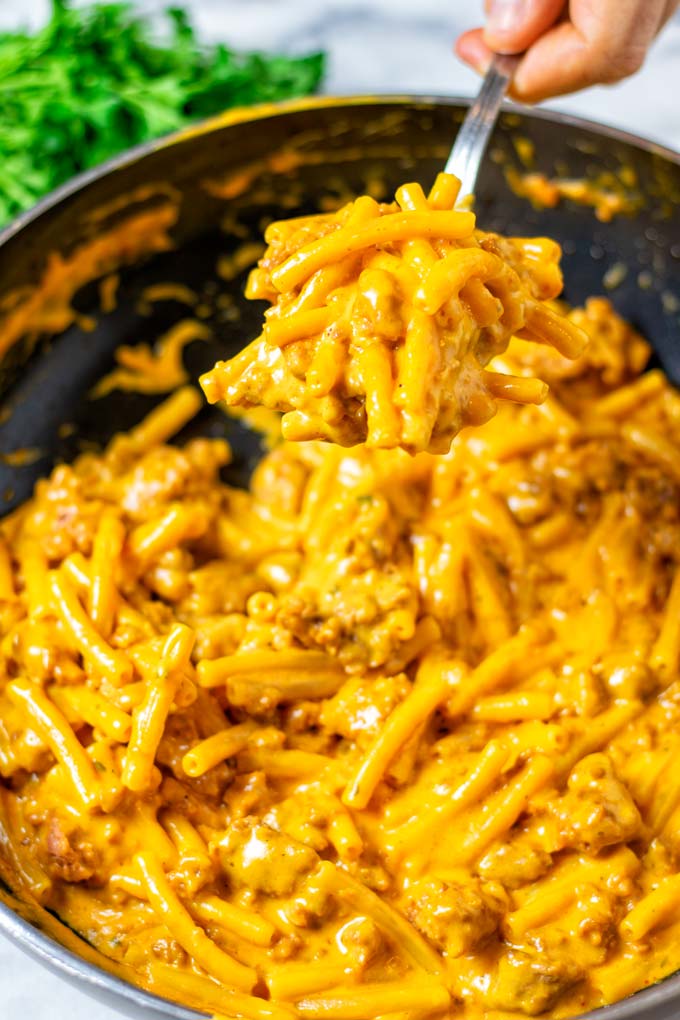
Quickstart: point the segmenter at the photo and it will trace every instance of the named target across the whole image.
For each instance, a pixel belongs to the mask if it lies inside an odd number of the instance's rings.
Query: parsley
[[[304,95],[316,90],[323,72],[323,54],[294,57],[236,53],[223,45],[203,46],[183,10],[174,6],[165,11],[166,31],[156,34],[149,19],[135,14],[129,2],[98,2],[72,10],[68,0],[54,0],[50,22],[38,33],[0,32],[0,222],[6,221],[74,174],[95,165],[125,149],[231,107]]]

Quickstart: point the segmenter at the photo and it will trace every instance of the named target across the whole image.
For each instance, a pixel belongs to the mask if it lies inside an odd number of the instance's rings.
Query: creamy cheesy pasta
[[[280,442],[259,463],[248,491],[231,487],[220,476],[232,453],[223,439],[194,439],[179,447],[167,443],[200,410],[202,395],[185,386],[104,451],[84,453],[37,484],[33,498],[0,523],[0,872],[16,890],[56,914],[106,958],[124,964],[140,985],[189,1006],[247,1020],[485,1020],[538,1015],[566,1018],[632,994],[680,967],[680,396],[658,370],[644,372],[650,348],[601,298],[568,310],[544,302],[556,292],[558,249],[545,242],[489,240],[489,234],[448,250],[435,235],[399,238],[398,265],[371,264],[375,317],[392,299],[384,273],[409,274],[414,264],[476,266],[448,309],[465,317],[463,333],[438,333],[451,373],[418,419],[434,376],[392,375],[393,389],[380,398],[360,356],[362,384],[341,394],[333,428],[308,379],[338,355],[346,380],[357,379],[345,338],[327,333],[326,308],[291,308],[267,320],[266,334],[281,341],[291,321],[313,318],[315,342],[302,353],[289,435],[371,442],[350,448],[323,442]],[[285,292],[305,292],[300,254],[318,248],[320,220],[274,231],[283,246],[292,232],[311,229],[315,238],[250,285],[286,273]],[[374,226],[402,215],[369,207]],[[388,334],[376,346],[401,366]],[[415,190],[401,193],[402,209],[421,201]],[[380,432],[383,411],[394,411],[390,433]],[[396,399],[400,377],[414,402]],[[298,344],[272,345],[277,359]]]
[[[247,296],[271,301],[262,334],[229,362],[220,362],[201,381],[209,401],[223,400],[230,406],[263,406],[284,412],[281,429],[286,440],[326,439],[347,447],[364,441],[369,448],[403,448],[410,452],[445,452],[462,426],[483,424],[495,413],[497,399],[540,404],[548,392],[544,381],[487,370],[490,358],[503,352],[513,334],[551,345],[572,359],[582,351],[587,337],[548,303],[562,291],[559,245],[546,238],[505,238],[477,230],[472,212],[454,209],[460,182],[453,175],[441,173],[427,197],[418,183],[403,185],[391,205],[363,196],[336,212],[271,223],[264,236],[269,246],[248,281]]]

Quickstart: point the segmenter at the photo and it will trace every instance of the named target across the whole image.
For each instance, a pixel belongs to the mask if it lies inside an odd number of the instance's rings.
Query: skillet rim
[[[195,137],[219,131],[240,123],[255,122],[272,117],[284,117],[294,112],[348,106],[434,106],[467,107],[472,103],[471,97],[390,93],[375,95],[319,96],[236,108],[206,119],[192,126],[132,148],[74,177],[39,200],[33,207],[17,216],[0,231],[0,249],[48,212],[93,183],[156,152]],[[107,1003],[112,1008],[136,1008],[139,1016],[165,1018],[169,1020],[198,1020],[208,1015],[180,1005],[134,985],[77,955],[0,900],[0,932],[25,953],[85,993]],[[653,140],[616,127],[557,110],[541,109],[515,103],[503,103],[503,112],[592,132],[600,137],[627,144],[680,167],[680,153]],[[671,1012],[656,1013],[656,1008],[675,1004],[680,1012],[680,975],[679,971],[657,983],[613,1004],[580,1015],[573,1020],[671,1020]]]
[[[0,230],[0,248],[47,212],[92,183],[142,159],[151,154],[186,140],[242,123],[287,115],[296,111],[329,108],[341,106],[402,105],[469,107],[472,101],[470,97],[415,94],[385,94],[376,95],[315,96],[272,103],[264,103],[229,110],[191,126],[131,148],[92,168],[82,172],[50,192],[29,209],[21,213]],[[630,145],[680,166],[680,152],[646,137],[609,125],[568,113],[510,102],[503,102],[502,113],[517,113],[523,116],[590,131],[602,137]]]

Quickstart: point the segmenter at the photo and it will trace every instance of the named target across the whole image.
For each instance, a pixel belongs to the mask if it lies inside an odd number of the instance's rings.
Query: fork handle
[[[495,54],[484,78],[480,91],[471,106],[459,131],[444,170],[455,175],[461,180],[460,198],[465,197],[473,192],[481,162],[510,82],[519,63],[520,57],[500,54]]]

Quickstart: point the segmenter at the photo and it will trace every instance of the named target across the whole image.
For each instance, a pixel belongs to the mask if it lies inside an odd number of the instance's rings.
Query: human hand
[[[458,55],[482,74],[486,70],[493,52],[524,54],[514,78],[512,93],[519,101],[535,102],[597,84],[612,83],[634,74],[641,67],[651,43],[680,4],[680,0],[572,0],[568,4],[562,0],[486,0],[487,22],[485,27],[469,31],[460,36],[456,45]]]

